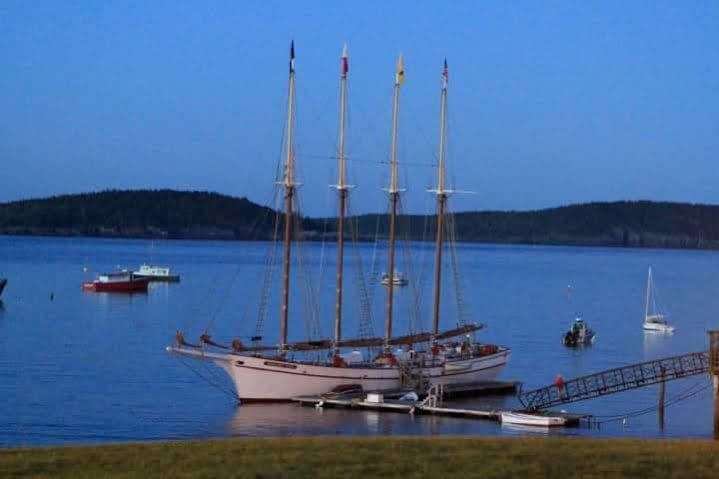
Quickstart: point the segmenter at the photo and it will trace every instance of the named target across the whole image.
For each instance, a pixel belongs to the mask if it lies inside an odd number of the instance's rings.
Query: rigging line
[[[269,196],[271,199],[268,204],[272,206],[266,211],[267,215],[266,220],[270,216],[270,211],[274,212],[274,222],[273,235],[271,239],[272,243],[272,247],[267,249],[265,254],[263,278],[260,288],[260,303],[258,309],[258,314],[255,326],[255,337],[261,336],[264,325],[266,319],[269,300],[269,292],[274,275],[275,264],[276,265],[278,229],[280,220],[279,217],[278,198],[280,189],[277,185],[281,178],[283,169],[282,164],[282,153],[285,142],[288,126],[283,120],[279,141],[278,154],[276,155],[275,170],[275,186],[271,188]],[[242,318],[242,323],[246,319],[249,313],[250,302],[247,302]],[[282,96],[283,103],[286,104],[289,97],[289,90],[286,96]]]
[[[417,248],[421,250],[419,263],[421,268],[417,279],[418,285],[422,285],[422,289],[426,283],[428,267],[430,263],[427,260],[429,249],[424,247],[427,243],[427,237],[429,233],[430,216],[429,214],[424,216],[422,230],[422,244]],[[424,211],[429,211],[428,204],[431,195],[425,195],[425,206]],[[420,296],[418,308],[422,308],[422,296]]]
[[[312,339],[312,332],[313,324],[311,314],[312,316],[310,301],[307,290],[308,286],[306,279],[307,277],[303,267],[303,249],[304,245],[301,224],[301,215],[298,195],[294,195],[293,199],[295,207],[294,214],[292,220],[292,228],[294,232],[293,239],[295,246],[295,262],[297,266],[297,272],[296,277],[302,281],[298,285],[301,289],[300,297],[302,301],[303,312],[302,316],[304,320],[306,340]]]
[[[260,293],[261,293],[257,319],[255,327],[255,332],[254,336],[258,337],[262,335],[264,324],[267,318],[269,302],[270,290],[277,270],[279,241],[279,226],[281,220],[279,210],[276,210],[273,235],[271,247],[267,249],[265,260],[265,265]]]
[[[322,285],[324,284],[325,262],[326,240],[329,221],[328,216],[323,219],[323,228],[321,238],[321,248],[319,266],[320,269],[319,274],[318,285]],[[328,212],[331,199],[331,189],[327,187],[325,195],[325,203]],[[317,312],[318,318],[322,318],[322,307],[323,303],[318,299],[318,310]],[[321,295],[322,288],[319,286],[318,289]],[[331,179],[332,173],[330,172],[329,174]]]
[[[221,299],[218,303],[213,313],[211,314],[210,319],[204,330],[204,334],[208,334],[215,322],[220,312],[228,301],[231,295],[232,289],[238,278],[242,268],[237,264],[233,275]],[[263,225],[272,209],[266,209],[262,221]],[[242,317],[246,317],[249,307],[249,303],[246,303]],[[260,233],[255,229],[253,227],[253,236],[255,237]]]
[[[351,156],[346,156],[343,158],[347,161],[362,163],[382,165],[390,165],[390,160],[371,160],[353,157]],[[303,158],[329,160],[336,160],[340,158],[337,156],[333,156],[310,154],[302,154],[298,153],[293,156]],[[397,160],[398,165],[405,166],[425,167],[436,168],[438,163],[405,162]]]
[[[637,416],[650,412],[658,408],[658,405],[653,405],[645,408],[627,412],[626,413],[609,415],[598,415],[593,417],[613,419],[621,419],[626,417]],[[704,389],[696,389],[702,385],[697,382],[693,384],[688,388],[679,393],[674,395],[669,399],[665,401],[665,405],[674,403],[689,394],[703,390]]]
[[[370,305],[366,281],[364,275],[364,269],[361,255],[359,253],[359,242],[357,241],[358,221],[356,218],[349,221],[350,234],[352,245],[351,249],[352,253],[354,278],[359,292],[360,318],[358,326],[358,337],[372,337],[374,329],[372,324],[371,303]],[[351,214],[351,203],[348,197],[346,205],[347,212]]]
[[[420,296],[414,274],[414,271],[410,248],[411,226],[411,219],[410,215],[405,215],[404,213],[402,200],[400,198],[398,207],[400,216],[404,224],[403,232],[404,240],[400,242],[404,259],[405,269],[409,278],[413,278],[410,285],[410,290],[412,291],[410,309],[410,316],[408,326],[408,334],[414,334],[421,325],[420,320]],[[393,279],[393,271],[390,278]]]
[[[388,218],[390,212],[390,208],[388,204],[385,204],[385,214],[381,215],[377,214],[376,217],[375,226],[374,245],[372,257],[371,273],[369,283],[369,293],[370,295],[368,299],[370,305],[374,305],[374,299],[377,289],[380,272],[380,255],[378,254],[381,218]]]
[[[465,307],[463,297],[463,292],[457,251],[456,224],[456,216],[453,212],[448,215],[448,221],[446,226],[449,238],[449,245],[455,290],[455,297],[457,312],[457,321],[459,326],[466,324]]]
[[[628,413],[624,415],[610,416],[613,419],[606,419],[602,421],[598,421],[595,423],[600,424],[622,420],[631,417],[636,417],[653,412],[659,409],[658,404],[644,409]],[[665,407],[671,406],[678,403],[691,398],[704,391],[712,385],[709,383],[697,390],[674,398],[673,400],[665,402]],[[596,416],[599,417],[607,417],[605,416]]]
[[[280,209],[276,207],[278,187],[274,188],[276,194],[272,204],[273,206],[274,217],[272,233],[272,237],[270,238],[271,246],[265,250],[264,266],[263,271],[263,279],[260,285],[260,303],[258,309],[258,314],[256,328],[256,336],[261,334],[261,328],[266,316],[266,310],[269,299],[269,292],[275,272],[275,266],[277,262],[277,253],[280,222],[281,222]]]
[[[695,382],[687,388],[680,392],[671,396],[669,399],[665,400],[665,404],[674,401],[683,397],[688,394],[692,394],[695,389],[702,387],[702,381]],[[610,418],[623,418],[633,414],[642,413],[653,410],[658,406],[651,406],[649,407],[621,414],[605,415],[597,415],[593,417]]]
[[[304,289],[305,311],[308,313],[305,319],[308,332],[308,339],[311,339],[313,334],[317,337],[321,337],[321,327],[319,321],[319,309],[317,297],[317,293],[314,287],[315,283],[312,281],[309,269],[305,267],[305,258],[308,257],[306,241],[301,241],[304,237],[301,218],[301,210],[298,196],[296,196],[297,213],[294,218],[295,228],[297,232],[298,244],[297,250],[298,252],[297,257],[298,267],[300,275],[303,279]]]
[[[231,295],[232,289],[241,271],[239,267],[235,269],[235,271],[221,299],[218,303],[215,309],[212,314],[210,319],[204,330],[204,334],[207,334],[214,325],[214,323],[220,312],[226,303],[229,299]]]
[[[228,395],[234,399],[239,401],[240,399],[236,392],[233,391],[226,387],[224,387],[211,379],[203,375],[197,370],[191,366],[189,364],[184,358],[180,358],[180,362],[186,367],[196,374],[196,375],[221,392]]]
[[[211,299],[215,298],[215,294],[219,294],[219,287],[221,280],[220,273],[216,272],[213,276],[206,295],[203,296],[195,307],[198,315],[191,315],[189,319],[182,325],[183,331],[189,331],[195,326],[196,322],[200,322],[201,318],[212,317],[212,311],[208,316],[207,311],[210,307],[210,303]]]

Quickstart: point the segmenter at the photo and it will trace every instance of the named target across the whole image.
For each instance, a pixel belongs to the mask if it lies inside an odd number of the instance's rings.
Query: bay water
[[[548,434],[543,430],[511,428],[489,421],[346,410],[303,408],[294,404],[237,404],[232,395],[232,384],[222,371],[211,365],[174,356],[165,351],[179,329],[191,343],[208,330],[219,343],[262,333],[265,343],[276,344],[279,319],[279,270],[263,286],[271,244],[262,242],[174,241],[0,236],[0,277],[9,278],[0,309],[0,446],[9,446],[246,436],[399,434],[406,435],[456,434],[483,435]],[[478,339],[512,347],[510,363],[499,379],[522,381],[525,390],[550,384],[558,373],[567,378],[642,361],[707,349],[707,329],[719,329],[719,255],[712,251],[458,244],[454,255],[447,252],[442,313],[443,327],[453,327],[459,317],[487,324]],[[550,434],[620,437],[713,437],[713,405],[709,376],[701,375],[667,383],[667,407],[664,427],[660,427],[656,413],[657,385],[564,406],[565,411],[595,414],[600,427],[555,429]],[[296,252],[300,261],[293,264],[290,339],[303,340],[309,335],[330,337],[334,315],[335,248],[332,244],[307,243]],[[344,333],[383,332],[385,291],[378,280],[384,268],[386,252],[384,246],[367,243],[348,248]],[[431,306],[432,244],[408,243],[399,249],[400,266],[411,283],[397,292],[396,334],[429,327]],[[152,283],[147,294],[117,294],[82,292],[81,283],[116,268],[136,268],[144,262],[169,266],[182,277],[178,284]],[[677,328],[672,336],[643,332],[647,267],[652,266],[660,304]],[[578,314],[598,333],[595,345],[574,350],[561,345],[560,337]],[[462,399],[453,403],[462,407],[508,409],[519,407],[516,397],[511,395]]]

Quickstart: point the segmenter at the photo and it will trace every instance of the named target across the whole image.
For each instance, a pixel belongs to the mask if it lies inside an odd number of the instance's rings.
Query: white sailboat
[[[657,311],[656,304],[656,295],[653,280],[651,267],[649,267],[648,272],[644,321],[643,326],[643,330],[668,333],[672,333],[675,329],[673,325],[669,324],[666,318],[667,315]]]
[[[433,330],[399,337],[392,335],[394,282],[387,284],[385,333],[383,337],[345,339],[342,334],[344,228],[347,195],[350,187],[346,181],[344,147],[344,135],[348,58],[346,46],[341,57],[340,96],[339,176],[337,185],[339,208],[337,223],[337,279],[334,330],[333,339],[288,343],[290,268],[293,208],[296,191],[294,153],[292,144],[295,68],[294,43],[290,53],[287,140],[283,184],[285,193],[283,281],[280,321],[280,340],[277,346],[246,346],[236,339],[230,348],[214,342],[208,334],[202,334],[199,345],[187,344],[181,331],[176,334],[176,344],[166,347],[169,352],[184,356],[213,362],[225,370],[234,382],[237,396],[241,401],[283,401],[297,396],[327,393],[335,387],[350,384],[359,385],[365,390],[393,390],[405,385],[407,377],[418,378],[428,384],[445,384],[494,379],[506,365],[511,351],[506,347],[475,343],[472,333],[484,327],[480,324],[455,322],[453,329],[439,331],[439,308],[445,204],[450,191],[445,188],[444,173],[446,106],[448,76],[446,60],[442,76],[440,150],[437,188],[433,191],[438,198],[433,321]],[[398,187],[397,131],[400,88],[404,80],[403,60],[400,54],[394,81],[394,95],[390,184],[388,190],[390,201],[388,271],[395,271],[394,259],[398,200],[402,190]],[[326,361],[295,359],[304,351],[331,350]],[[376,347],[381,351],[376,358],[364,358],[357,348]],[[415,348],[414,344],[428,344],[425,349]],[[452,342],[446,340],[460,338]]]

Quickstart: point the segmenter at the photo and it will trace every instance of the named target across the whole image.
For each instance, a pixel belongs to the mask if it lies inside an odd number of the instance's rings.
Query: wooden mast
[[[338,166],[338,182],[336,186],[339,198],[339,208],[337,230],[337,267],[336,290],[336,300],[334,334],[334,343],[335,355],[339,351],[338,345],[342,338],[341,332],[342,313],[343,287],[344,224],[348,186],[346,183],[346,176],[344,150],[344,134],[346,111],[346,84],[348,69],[348,61],[347,48],[345,44],[343,49],[340,84],[340,124]]]
[[[433,191],[437,194],[437,224],[435,252],[434,292],[433,313],[433,326],[432,333],[434,343],[439,332],[441,280],[444,217],[447,194],[445,187],[445,172],[444,168],[445,150],[446,122],[446,110],[448,75],[448,69],[446,59],[445,59],[442,77],[441,103],[440,110],[440,135],[437,189]]]
[[[293,198],[295,190],[294,175],[294,163],[292,143],[293,127],[294,77],[295,72],[294,65],[295,54],[294,49],[294,43],[292,40],[290,51],[288,96],[287,133],[285,172],[283,182],[285,190],[285,214],[284,237],[283,284],[283,291],[280,330],[280,353],[284,354],[287,344],[287,337],[289,306],[289,291],[293,210]]]
[[[390,348],[390,342],[392,335],[392,329],[394,276],[396,223],[397,207],[400,191],[398,187],[397,156],[397,137],[399,106],[399,99],[400,87],[404,80],[403,56],[400,54],[397,65],[394,88],[393,115],[392,143],[391,152],[391,174],[389,191],[391,209],[389,231],[389,246],[388,271],[389,279],[387,287],[386,319],[385,330],[385,343],[384,347],[387,352]]]

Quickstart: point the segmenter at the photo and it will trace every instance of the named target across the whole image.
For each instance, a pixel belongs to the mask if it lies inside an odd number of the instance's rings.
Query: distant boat
[[[563,345],[572,347],[592,344],[595,339],[595,332],[589,328],[582,318],[577,317],[572,324],[567,332],[562,336]]]
[[[1,295],[7,283],[7,279],[3,278],[0,278],[0,295]]]
[[[393,285],[398,286],[405,286],[408,284],[408,280],[406,278],[403,273],[395,271],[393,276],[391,280]],[[390,281],[390,276],[387,272],[382,273],[381,282],[382,285],[389,285]]]
[[[672,333],[675,329],[673,325],[670,325],[666,319],[667,315],[657,312],[656,307],[656,295],[652,275],[652,270],[649,266],[648,273],[646,292],[645,314],[644,318],[643,329],[648,331],[652,331],[668,333]],[[650,303],[651,305],[651,312],[650,309]]]
[[[529,426],[549,427],[565,425],[567,421],[566,418],[557,416],[549,416],[528,414],[513,412],[501,412],[501,420],[502,424],[515,424]]]
[[[133,275],[138,278],[146,278],[150,281],[177,282],[180,282],[180,276],[175,274],[170,274],[170,267],[157,266],[144,264],[140,266],[138,271],[133,272]]]
[[[98,278],[91,282],[83,282],[82,289],[86,291],[103,292],[121,292],[125,293],[140,292],[147,292],[149,279],[145,278],[138,278],[132,272],[122,271],[99,275]]]

